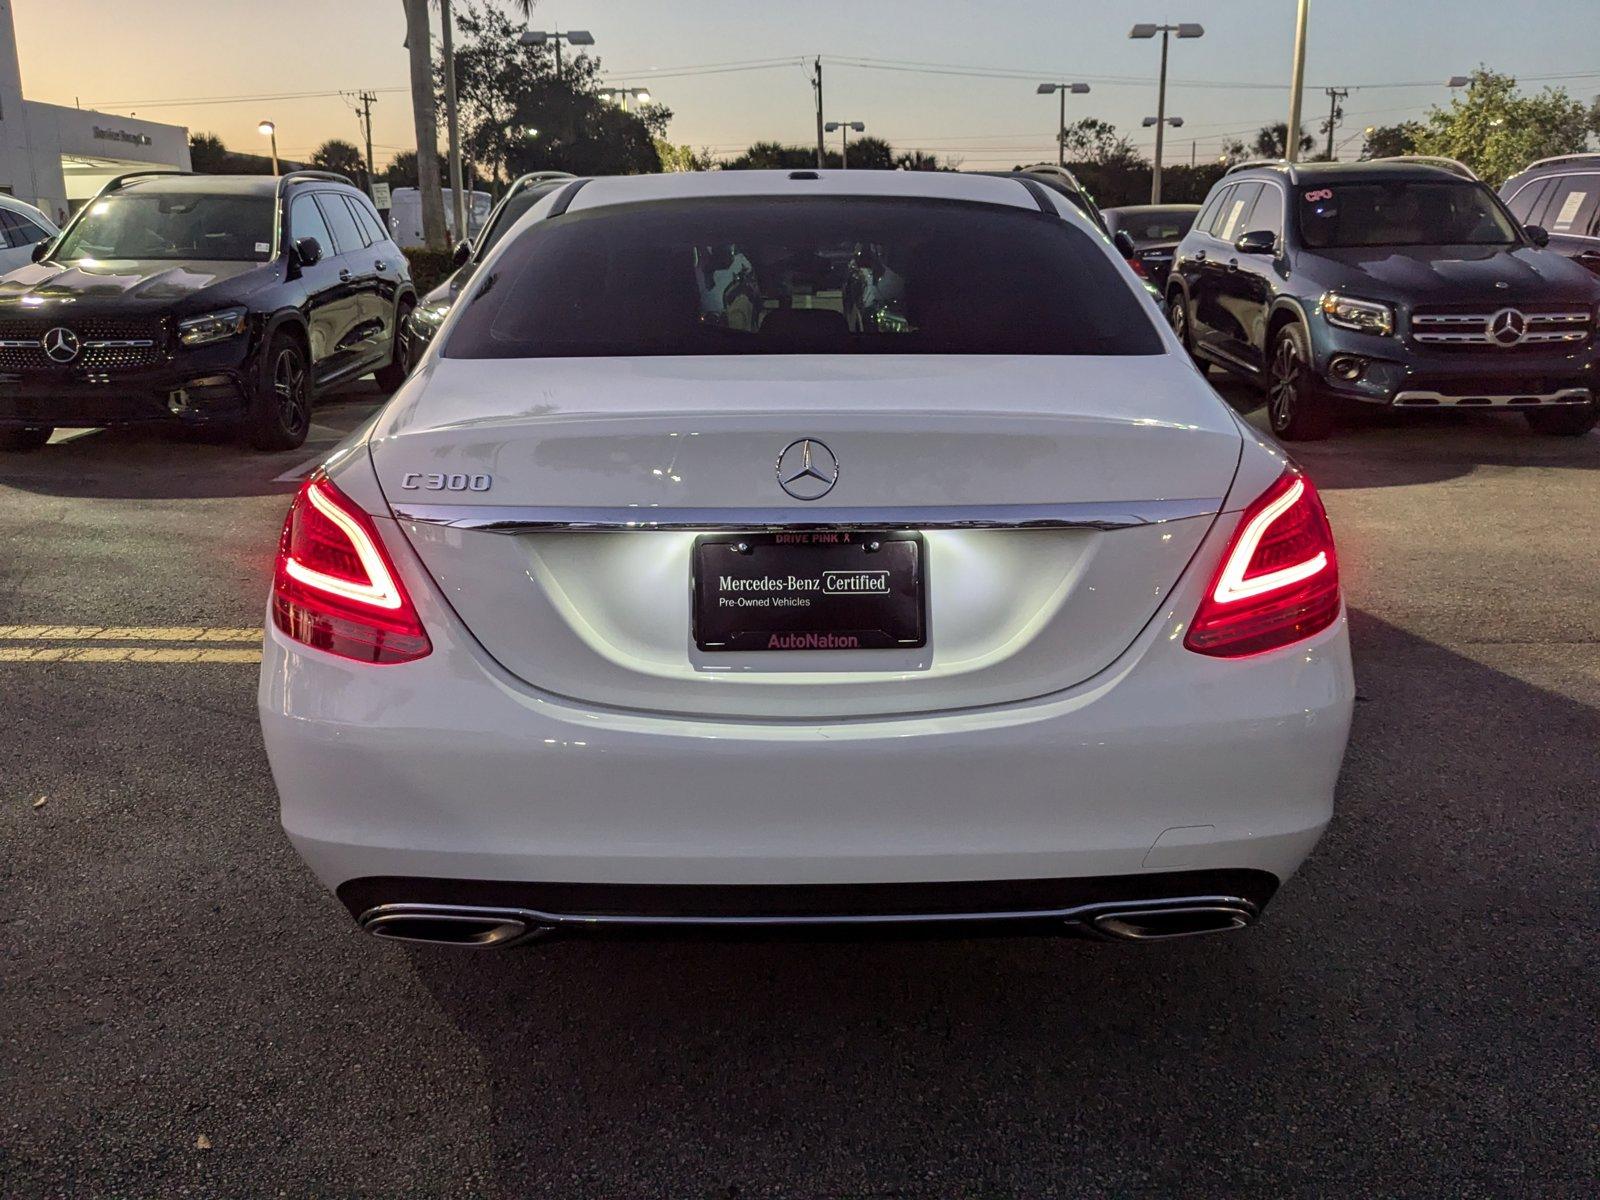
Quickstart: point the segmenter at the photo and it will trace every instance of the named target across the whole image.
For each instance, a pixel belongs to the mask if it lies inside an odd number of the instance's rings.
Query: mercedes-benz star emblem
[[[781,453],[776,463],[776,473],[781,487],[790,496],[803,501],[818,500],[832,490],[839,477],[839,464],[833,452],[822,442],[807,438],[791,442]]]
[[[1523,313],[1513,308],[1504,308],[1491,315],[1486,327],[1486,333],[1489,339],[1501,346],[1508,347],[1517,345],[1522,339],[1526,331],[1527,321]]]
[[[78,357],[81,349],[80,339],[73,331],[64,327],[56,327],[47,331],[41,339],[41,346],[48,358],[57,363],[70,363]]]

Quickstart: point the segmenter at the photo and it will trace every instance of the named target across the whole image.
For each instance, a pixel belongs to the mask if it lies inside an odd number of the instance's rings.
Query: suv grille
[[[1594,310],[1566,305],[1542,305],[1538,306],[1508,306],[1496,309],[1476,308],[1427,308],[1414,311],[1411,317],[1411,337],[1417,343],[1426,345],[1511,348],[1526,346],[1582,343],[1591,335],[1594,319]]]
[[[159,321],[99,318],[66,321],[48,318],[0,320],[0,370],[79,370],[102,371],[136,368],[161,361],[166,332]],[[78,352],[69,359],[53,358],[45,351],[44,336],[58,328],[67,330],[78,339]]]

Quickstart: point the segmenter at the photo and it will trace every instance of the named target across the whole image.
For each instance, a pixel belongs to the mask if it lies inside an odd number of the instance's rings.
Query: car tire
[[[410,338],[404,334],[405,326],[415,306],[411,301],[402,301],[396,312],[392,350],[390,363],[374,373],[374,379],[381,390],[391,394],[402,385],[410,373]]]
[[[0,451],[15,452],[30,452],[39,450],[47,444],[54,431],[54,427],[46,426],[33,426],[16,429],[0,430]]]
[[[314,390],[304,345],[292,335],[282,332],[273,335],[262,359],[261,374],[247,412],[244,433],[250,445],[259,451],[279,451],[297,448],[305,442],[309,429]]]
[[[1585,435],[1595,428],[1600,421],[1600,407],[1592,403],[1556,409],[1526,411],[1525,416],[1530,426],[1535,432],[1546,435],[1574,437]]]
[[[1169,323],[1175,335],[1182,344],[1185,350],[1203,375],[1207,374],[1208,364],[1196,355],[1192,341],[1191,324],[1187,299],[1183,292],[1175,289],[1168,304],[1167,314]]]
[[[1274,339],[1268,362],[1266,387],[1268,416],[1273,433],[1280,438],[1291,441],[1308,441],[1328,438],[1333,426],[1333,410],[1329,398],[1321,393],[1313,372],[1311,354],[1304,329],[1296,322],[1281,328]]]

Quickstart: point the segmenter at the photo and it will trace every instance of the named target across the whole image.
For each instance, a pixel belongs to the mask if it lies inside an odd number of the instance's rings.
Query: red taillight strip
[[[1329,566],[1327,552],[1319,550],[1311,559],[1246,580],[1245,574],[1261,541],[1272,524],[1295,506],[1306,492],[1304,480],[1297,477],[1285,492],[1258,512],[1241,533],[1217,581],[1212,598],[1219,603],[1231,603],[1288,587],[1312,577]]]
[[[330,575],[302,564],[291,555],[285,557],[284,570],[288,575],[304,585],[353,601],[392,611],[404,606],[404,599],[381,554],[364,528],[321,490],[320,482],[314,480],[306,486],[305,495],[312,505],[339,528],[351,542],[369,582],[364,584]]]

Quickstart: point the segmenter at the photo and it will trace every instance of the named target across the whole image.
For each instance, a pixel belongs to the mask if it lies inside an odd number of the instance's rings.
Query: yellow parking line
[[[176,663],[260,663],[262,652],[258,649],[118,647],[14,647],[0,646],[0,662],[99,662]]]
[[[258,643],[263,637],[261,628],[235,628],[202,626],[188,627],[79,626],[57,625],[0,625],[0,641],[128,641]]]

